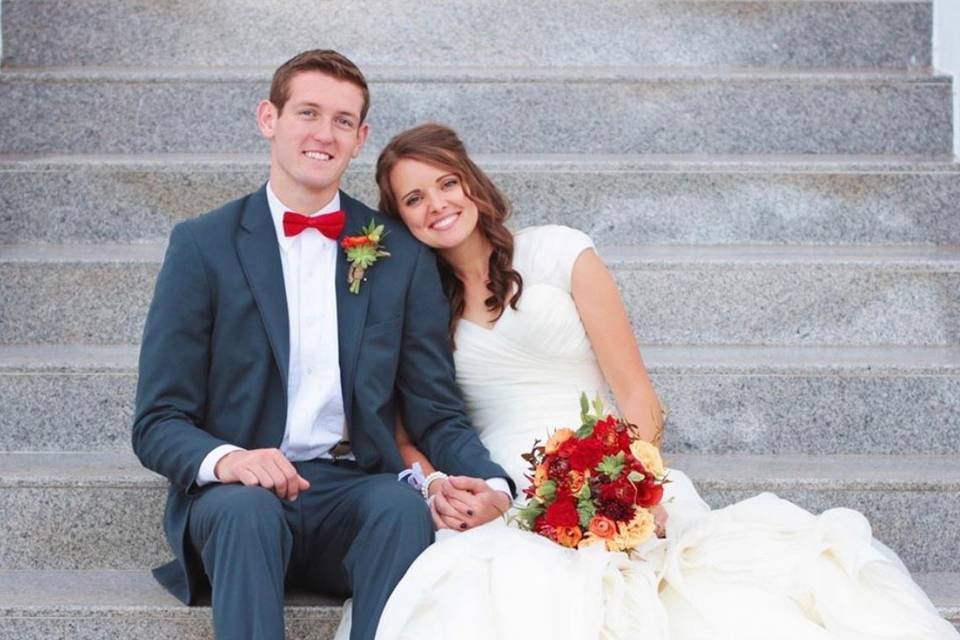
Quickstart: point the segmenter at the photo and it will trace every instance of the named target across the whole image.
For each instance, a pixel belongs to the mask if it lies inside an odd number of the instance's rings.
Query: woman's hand
[[[658,505],[651,510],[654,517],[655,527],[655,532],[658,538],[662,538],[666,537],[666,531],[665,527],[669,517],[669,515],[665,508],[661,505]]]
[[[436,481],[430,485],[434,523],[439,528],[449,528],[462,531],[484,524],[505,513],[510,508],[511,498],[506,493],[492,489],[483,479],[460,476],[452,476],[445,479]]]

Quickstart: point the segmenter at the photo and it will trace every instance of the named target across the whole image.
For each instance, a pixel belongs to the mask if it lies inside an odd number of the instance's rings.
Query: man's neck
[[[298,213],[309,215],[320,210],[333,200],[339,189],[339,184],[320,191],[307,190],[298,184],[288,184],[282,178],[278,179],[271,174],[270,183],[271,189],[283,205]]]

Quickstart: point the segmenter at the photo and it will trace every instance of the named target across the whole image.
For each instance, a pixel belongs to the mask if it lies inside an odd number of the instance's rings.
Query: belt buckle
[[[331,456],[334,463],[346,459],[346,456],[351,453],[350,440],[342,440],[328,450],[328,452]]]

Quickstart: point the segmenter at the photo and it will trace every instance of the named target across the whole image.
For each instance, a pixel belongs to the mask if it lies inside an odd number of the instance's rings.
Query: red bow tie
[[[294,212],[288,211],[284,213],[283,222],[284,235],[288,237],[297,235],[308,228],[314,228],[328,238],[335,240],[339,237],[345,223],[345,214],[341,209],[327,214],[312,216],[307,216]]]

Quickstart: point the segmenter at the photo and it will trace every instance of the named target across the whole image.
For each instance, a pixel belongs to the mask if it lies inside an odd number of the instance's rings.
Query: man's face
[[[339,188],[340,180],[350,161],[358,155],[368,135],[368,125],[359,121],[364,98],[360,88],[351,83],[333,78],[320,72],[302,72],[293,77],[289,86],[289,97],[280,114],[270,101],[263,101],[258,108],[258,121],[262,134],[271,141],[271,186],[287,206],[304,207],[303,213],[310,213],[330,201]]]

